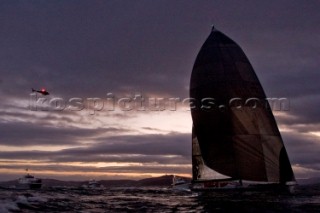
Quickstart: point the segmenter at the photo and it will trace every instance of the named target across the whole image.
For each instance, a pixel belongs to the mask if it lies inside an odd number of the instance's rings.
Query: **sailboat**
[[[191,114],[193,122],[192,137],[192,189],[211,189],[242,188],[263,185],[268,187],[272,185],[293,187],[296,182],[283,141],[264,91],[247,57],[239,45],[223,33],[212,27],[212,31],[201,48],[197,56],[193,67],[190,84]]]

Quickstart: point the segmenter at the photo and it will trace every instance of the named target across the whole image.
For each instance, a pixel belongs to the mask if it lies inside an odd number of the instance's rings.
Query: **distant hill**
[[[173,176],[174,175],[167,175],[163,176],[157,177],[142,179],[137,181],[135,185],[138,186],[170,186],[172,184]],[[186,180],[187,181],[191,181],[191,178],[182,177],[180,176],[175,176]]]
[[[65,181],[53,179],[42,179],[43,186],[47,187],[58,186],[63,186],[74,187],[78,187],[84,184],[86,182],[82,181]]]
[[[172,183],[173,175],[165,175],[165,176],[150,178],[143,179],[136,182],[135,185],[136,186],[170,186]]]
[[[301,185],[307,185],[316,184],[320,184],[320,177],[312,177],[314,178],[301,179],[297,179],[297,183]]]
[[[96,181],[100,184],[101,184],[106,187],[134,187],[155,186],[160,186],[164,187],[169,186],[172,184],[173,175],[164,175],[164,176],[148,178],[139,180],[104,180]],[[43,185],[45,187],[67,186],[68,187],[79,187],[85,184],[87,184],[87,181],[65,181],[53,179],[42,179]],[[10,181],[0,182],[0,187],[5,187],[5,188],[17,185],[18,184],[18,180],[14,180]],[[191,179],[189,178],[181,177],[187,181],[191,181]]]
[[[18,183],[18,180],[10,180],[12,181],[8,181],[0,182],[0,187],[5,187],[5,188],[9,187],[14,186]]]
[[[106,187],[128,187],[132,186],[137,182],[134,180],[101,180],[97,182]]]

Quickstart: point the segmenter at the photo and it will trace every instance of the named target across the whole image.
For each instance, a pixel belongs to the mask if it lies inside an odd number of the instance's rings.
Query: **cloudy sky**
[[[319,75],[320,60],[320,2],[316,0],[303,1],[281,0],[258,1],[254,0],[170,1],[30,1],[2,1],[0,3],[0,115],[0,181],[16,178],[25,173],[25,168],[29,168],[31,173],[44,178],[56,178],[69,180],[139,178],[175,173],[187,176],[191,176],[191,116],[182,101],[188,97],[190,75],[195,58],[201,46],[210,32],[212,24],[233,39],[242,47],[252,64],[266,92],[268,97],[284,97],[290,100],[290,111],[274,112],[288,152],[296,177],[301,178],[320,176],[320,93]],[[31,88],[40,89],[44,87],[50,92],[50,96],[32,95]]]

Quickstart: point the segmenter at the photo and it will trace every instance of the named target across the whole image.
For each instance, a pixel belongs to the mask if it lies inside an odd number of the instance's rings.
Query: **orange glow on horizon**
[[[134,179],[136,180],[151,177],[158,177],[166,175],[173,175],[173,174],[167,173],[131,173],[101,172],[66,172],[56,171],[45,170],[41,171],[34,171],[29,173],[32,174],[36,176],[41,176],[41,178],[57,178],[65,180],[73,180],[74,177],[77,177],[78,179],[85,180],[93,178],[100,180],[104,179],[108,180],[109,179]],[[19,172],[17,169],[6,169],[0,168],[0,172],[8,174],[17,175],[17,178],[19,178],[27,172],[22,172],[19,168]],[[177,175],[187,177],[191,177],[190,174],[179,173],[175,173],[174,175]]]

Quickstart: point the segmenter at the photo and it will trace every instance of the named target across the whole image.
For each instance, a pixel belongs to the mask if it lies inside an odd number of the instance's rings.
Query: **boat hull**
[[[32,184],[20,184],[16,185],[16,189],[39,189],[43,186],[42,185],[41,183],[36,183]]]

